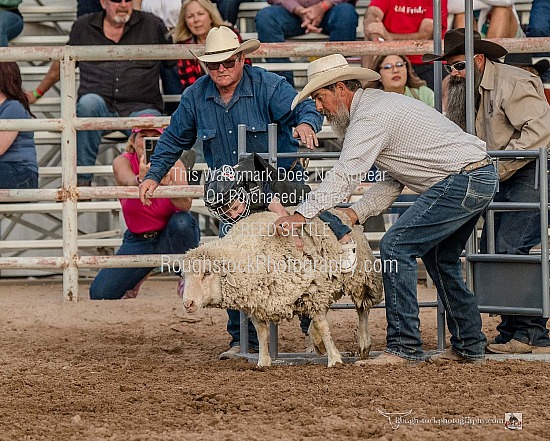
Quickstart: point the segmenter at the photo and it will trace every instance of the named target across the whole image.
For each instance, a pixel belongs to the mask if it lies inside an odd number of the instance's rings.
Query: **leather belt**
[[[136,236],[141,239],[149,239],[157,237],[160,233],[160,231],[150,231],[148,232],[140,233],[138,234],[134,233],[135,235]]]
[[[467,165],[461,169],[461,172],[465,172],[467,173],[492,164],[493,162],[492,158],[491,157],[487,157],[479,161],[471,163]]]

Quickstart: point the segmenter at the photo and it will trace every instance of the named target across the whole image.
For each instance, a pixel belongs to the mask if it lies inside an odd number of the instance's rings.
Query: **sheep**
[[[368,328],[368,318],[370,309],[382,300],[382,283],[380,273],[370,271],[374,256],[360,226],[353,227],[352,236],[357,244],[358,265],[353,273],[340,273],[337,264],[341,248],[337,240],[325,223],[316,218],[307,222],[299,233],[304,247],[296,247],[292,237],[280,237],[275,235],[274,222],[277,218],[277,214],[266,212],[254,214],[236,223],[224,238],[209,242],[187,252],[181,260],[185,281],[183,300],[185,310],[189,313],[195,313],[203,307],[213,307],[242,310],[251,318],[257,331],[259,342],[258,366],[271,366],[271,360],[268,349],[268,321],[277,323],[285,319],[290,320],[295,314],[306,315],[312,318],[310,334],[317,348],[323,344],[327,351],[329,368],[343,361],[331,338],[326,314],[331,304],[348,294],[354,303],[359,317],[358,336],[359,358],[367,359],[371,345],[371,335]],[[349,225],[349,218],[341,211],[331,210]]]

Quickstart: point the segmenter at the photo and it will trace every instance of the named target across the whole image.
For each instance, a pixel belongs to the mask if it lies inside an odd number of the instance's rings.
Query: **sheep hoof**
[[[260,367],[270,367],[271,365],[271,358],[266,358],[268,359],[259,359],[258,362],[257,366]]]
[[[328,363],[328,367],[334,367],[339,364],[343,364],[340,354],[338,354],[338,356],[333,358],[329,358]]]

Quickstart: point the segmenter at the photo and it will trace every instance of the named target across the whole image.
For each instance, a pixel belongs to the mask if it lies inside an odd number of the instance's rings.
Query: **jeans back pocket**
[[[468,186],[461,205],[466,210],[470,212],[475,212],[483,210],[492,200],[496,191],[498,178],[494,169],[491,171],[475,171],[468,175]]]

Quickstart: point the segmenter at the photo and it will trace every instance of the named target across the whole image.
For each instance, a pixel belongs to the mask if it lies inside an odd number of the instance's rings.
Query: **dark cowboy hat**
[[[524,66],[528,66],[532,67],[537,71],[539,76],[542,76],[550,67],[550,63],[548,59],[540,59],[537,63],[533,64],[532,55],[528,53],[515,53],[506,55],[504,63],[520,67]]]
[[[465,28],[458,28],[447,32],[444,37],[444,52],[442,55],[432,54],[424,54],[422,58],[422,62],[440,61],[444,60],[448,57],[465,54]],[[480,34],[474,30],[473,32],[474,42],[474,54],[482,54],[492,60],[497,59],[507,54],[507,50],[503,47],[495,43],[486,40],[482,40]]]

